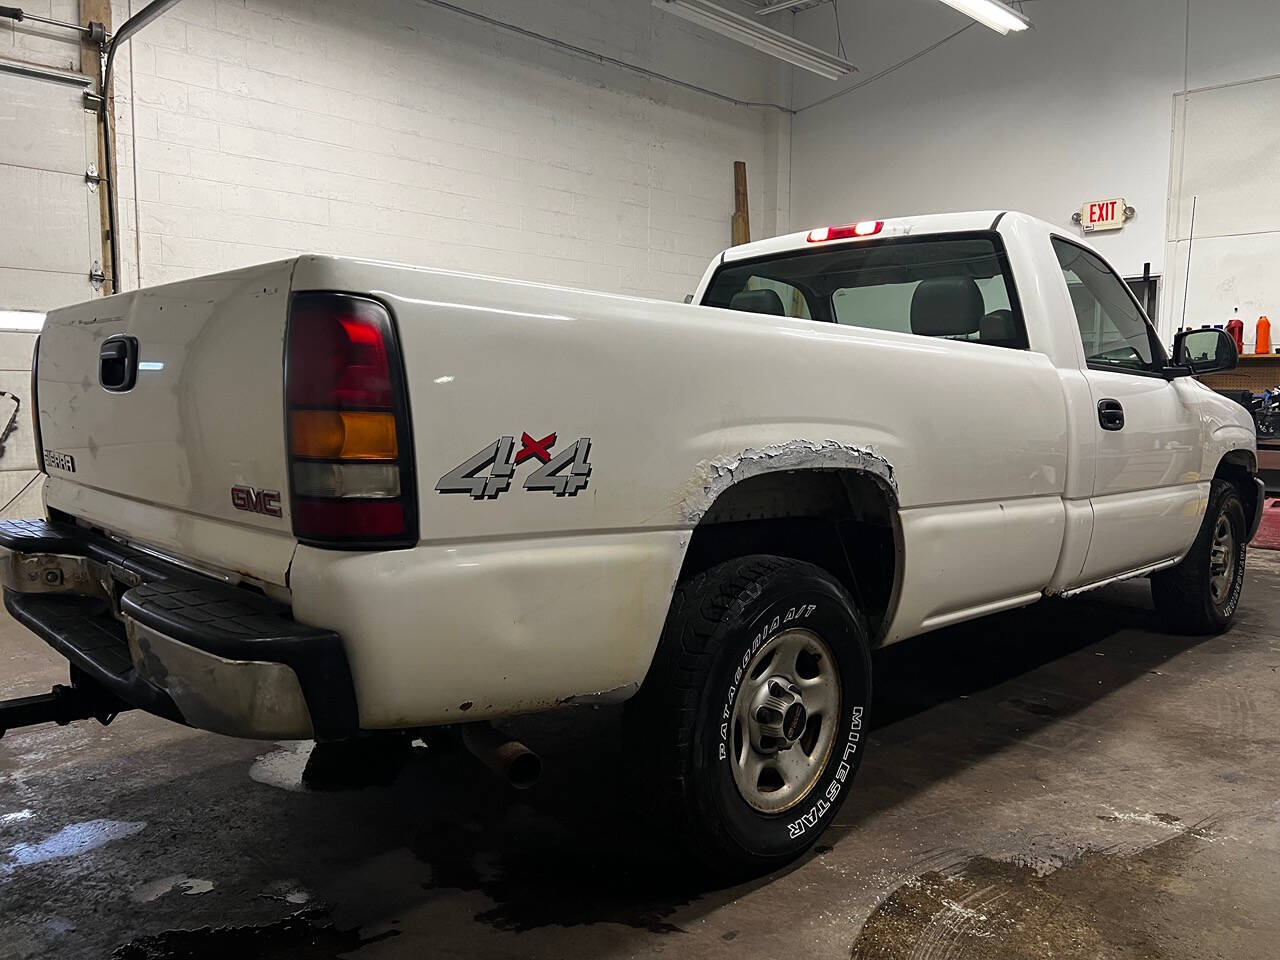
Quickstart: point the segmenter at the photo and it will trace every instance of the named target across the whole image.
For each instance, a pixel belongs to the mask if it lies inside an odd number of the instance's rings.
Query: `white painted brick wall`
[[[786,228],[788,127],[778,113],[735,106],[577,57],[413,0],[185,0],[136,38],[118,60],[117,123],[123,286],[148,285],[307,251],[381,258],[668,298],[691,292],[711,255],[729,243],[733,160],[747,161],[754,236],[765,236]],[[775,100],[789,70],[749,49],[704,33],[638,0],[456,0],[487,15],[742,98]],[[130,4],[116,0],[116,24],[128,15]]]

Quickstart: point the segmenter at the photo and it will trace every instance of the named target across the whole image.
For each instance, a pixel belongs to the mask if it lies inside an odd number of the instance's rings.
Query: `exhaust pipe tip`
[[[539,781],[542,773],[542,762],[539,756],[521,745],[517,745],[521,747],[520,753],[509,761],[506,766],[506,779],[516,789],[529,789]]]
[[[532,787],[540,778],[542,771],[542,762],[539,756],[522,743],[497,730],[487,723],[472,723],[461,727],[462,740],[467,749],[488,768],[514,788],[524,790]]]

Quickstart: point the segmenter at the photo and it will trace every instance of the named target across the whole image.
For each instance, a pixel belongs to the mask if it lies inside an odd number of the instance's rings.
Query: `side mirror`
[[[1172,376],[1198,375],[1233,370],[1238,364],[1238,354],[1234,340],[1222,329],[1198,329],[1179,332],[1174,338],[1172,364],[1166,371]]]

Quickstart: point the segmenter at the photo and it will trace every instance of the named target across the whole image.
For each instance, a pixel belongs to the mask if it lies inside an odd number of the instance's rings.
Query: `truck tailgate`
[[[41,435],[49,481],[45,492],[49,506],[86,519],[137,542],[157,546],[179,555],[283,585],[294,544],[289,513],[283,397],[283,349],[293,260],[150,288],[56,310],[48,316],[38,347],[37,388]]]

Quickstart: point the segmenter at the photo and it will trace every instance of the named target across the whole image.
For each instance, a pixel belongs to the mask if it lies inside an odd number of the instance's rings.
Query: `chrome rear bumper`
[[[75,525],[37,521],[0,522],[0,577],[6,608],[90,679],[127,704],[197,727],[233,736],[266,739],[338,738],[356,733],[358,722],[353,687],[340,636],[295,622],[284,604],[177,566]]]

